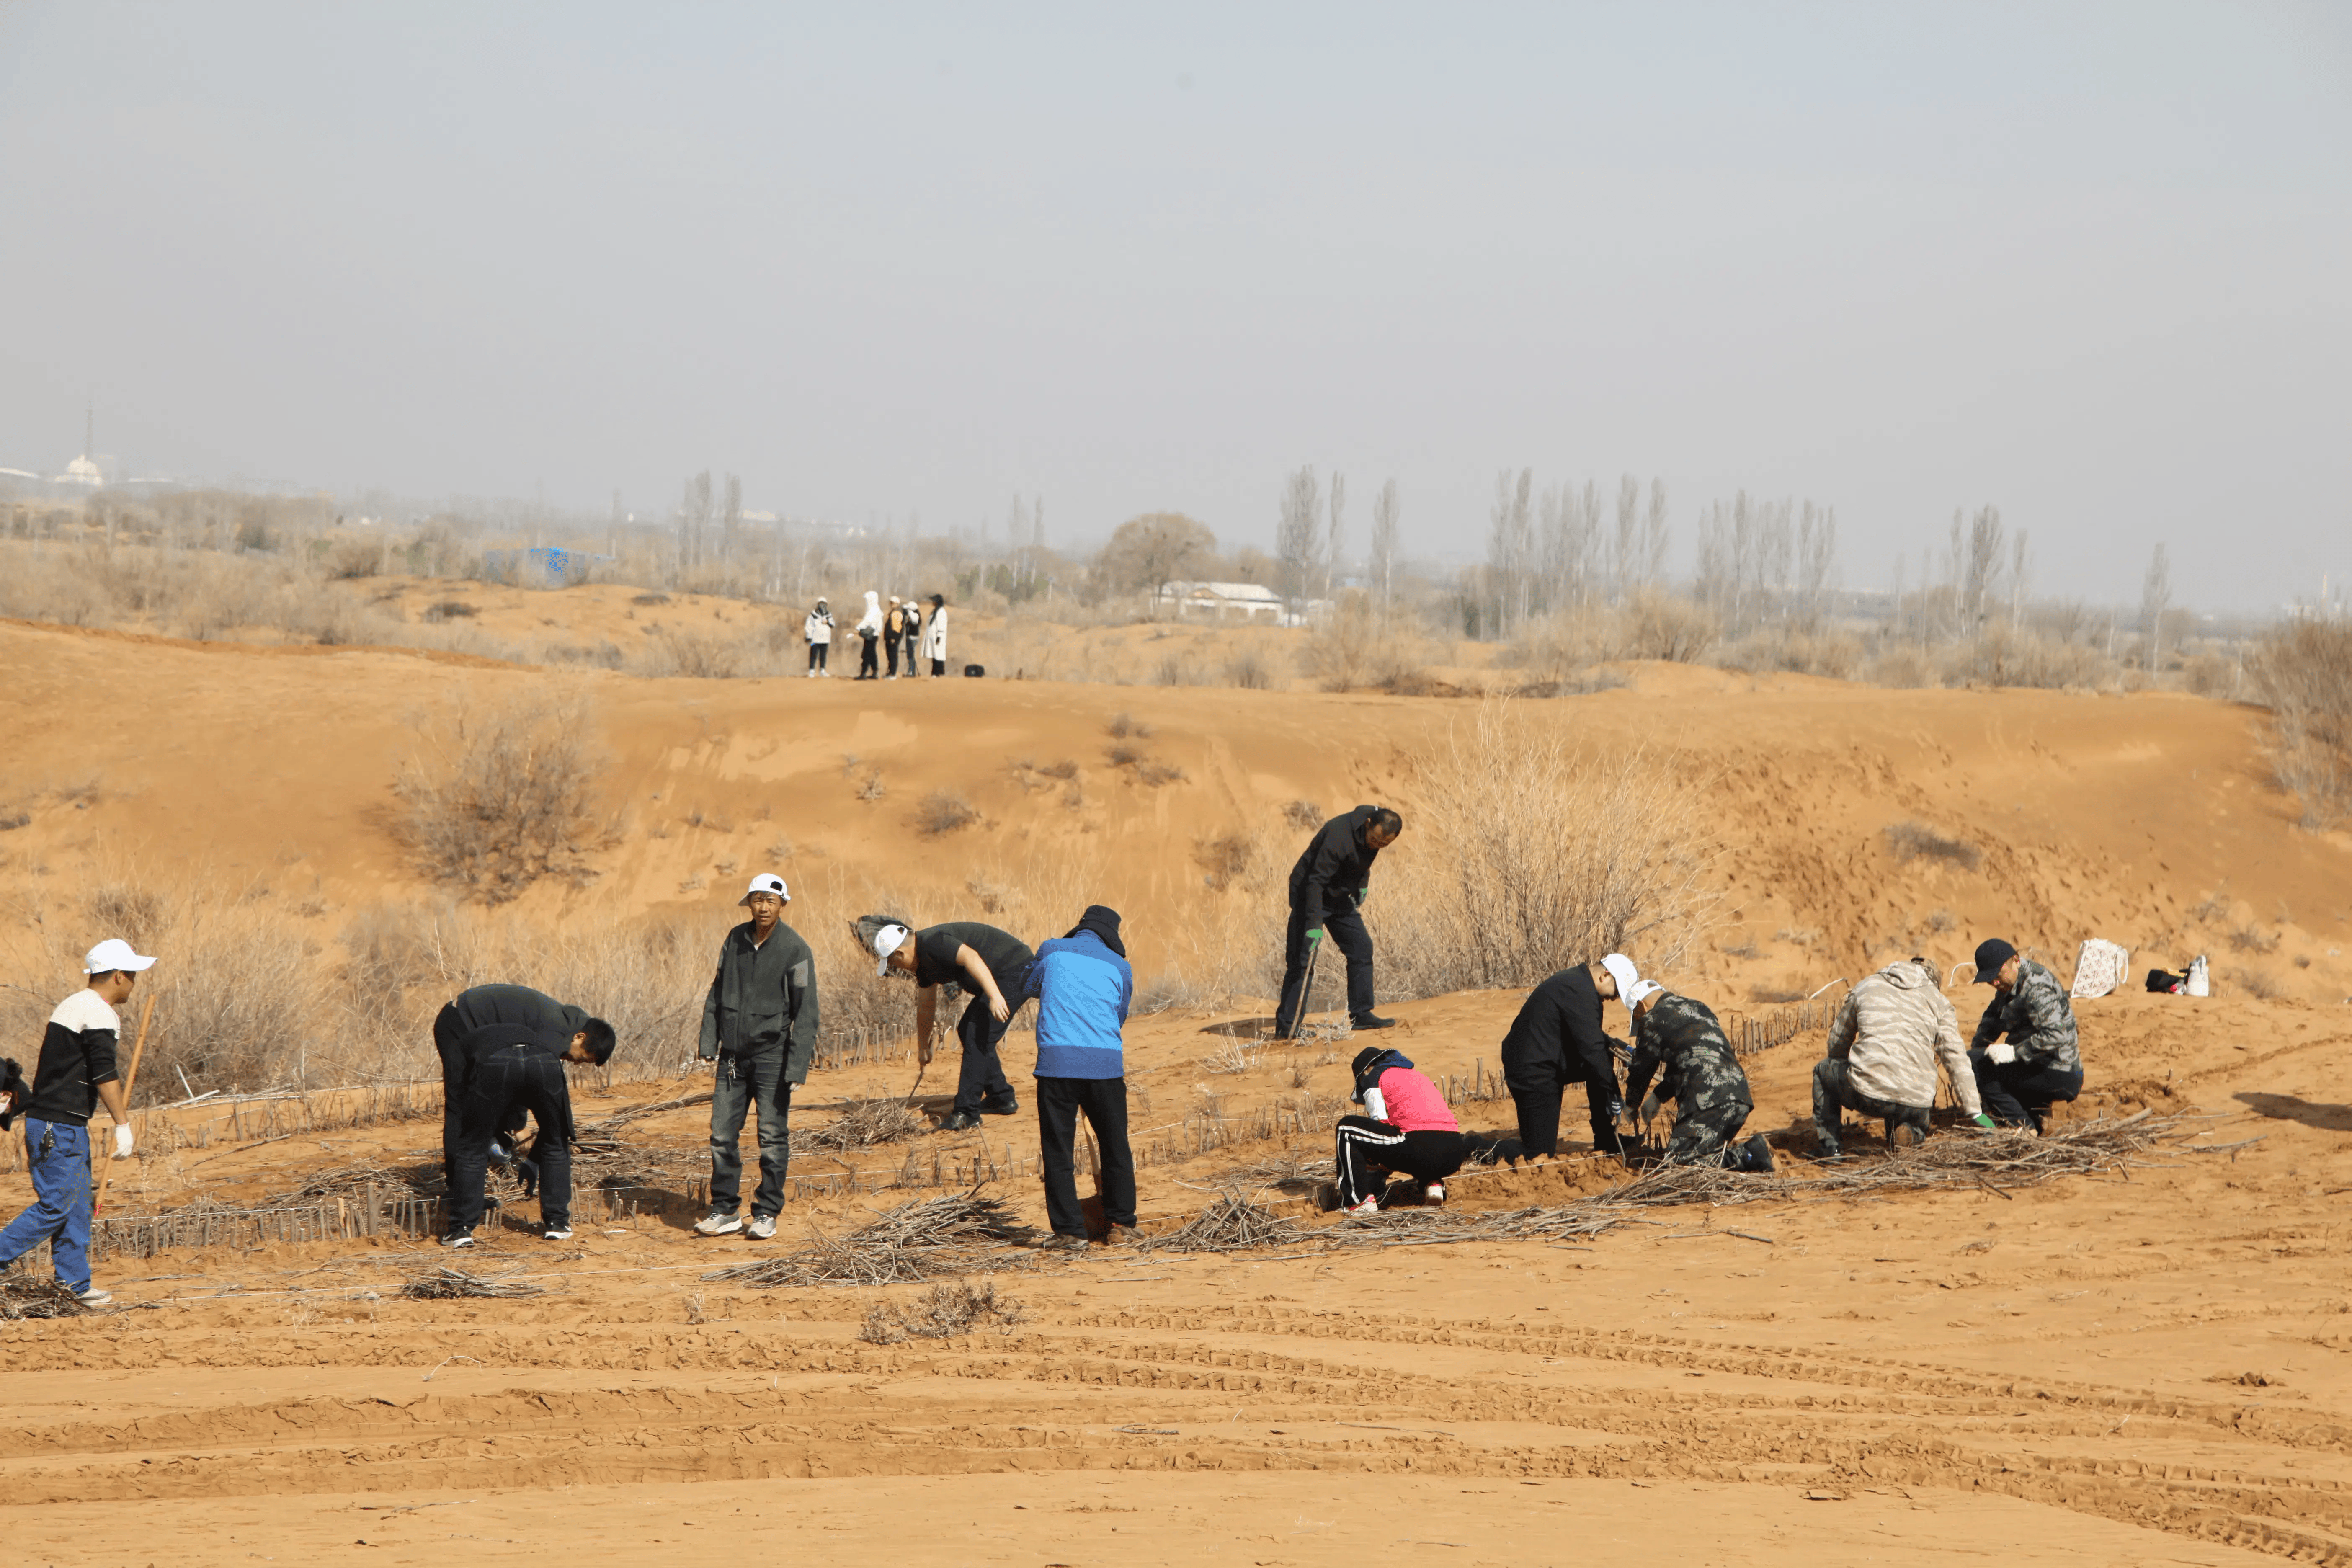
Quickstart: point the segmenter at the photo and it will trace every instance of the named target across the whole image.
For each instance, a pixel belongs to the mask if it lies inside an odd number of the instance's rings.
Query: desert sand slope
[[[2193,1140],[2135,1169],[2027,1187],[1675,1208],[1575,1241],[1045,1258],[1008,1251],[992,1282],[1024,1309],[1007,1331],[884,1345],[859,1338],[869,1310],[917,1289],[760,1290],[704,1276],[760,1245],[693,1238],[678,1215],[587,1224],[565,1245],[496,1226],[466,1266],[545,1288],[531,1300],[408,1301],[398,1286],[449,1257],[401,1240],[180,1251],[102,1267],[121,1310],[5,1327],[11,1376],[0,1447],[12,1547],[27,1563],[704,1561],[740,1550],[932,1563],[1658,1562],[2352,1563],[2352,1382],[2341,1211],[2352,1186],[2344,847],[2300,834],[2261,770],[2256,714],[2188,700],[1885,691],[1655,669],[1627,689],[1541,705],[1541,720],[1708,778],[1727,912],[1671,982],[1738,1009],[1756,987],[1808,989],[1915,946],[1952,960],[1990,928],[2059,954],[2105,933],[2156,962],[2213,951],[2225,994],[2201,1001],[2130,994],[2081,1006],[2088,1089],[2072,1117],[2198,1113]],[[352,910],[422,892],[385,829],[392,778],[456,712],[561,684],[588,700],[625,831],[591,889],[530,894],[533,917],[725,905],[718,864],[787,838],[813,931],[886,887],[946,913],[1033,866],[1125,900],[1147,973],[1202,888],[1197,841],[1239,828],[1286,846],[1281,806],[1411,789],[1410,758],[1474,710],[1442,701],[1034,683],[656,682],[474,666],[394,653],[254,654],[0,626],[0,805],[31,821],[0,838],[11,895],[52,900],[93,865],[238,871],[329,944]],[[1203,1110],[1329,1110],[1345,1091],[1344,1042],[1269,1051],[1223,1072],[1234,1011],[1139,1018],[1129,1046],[1139,1142],[1170,1143]],[[121,1208],[264,1200],[331,1169],[428,1163],[433,1126],[412,1121],[233,1147],[152,1149],[119,1178]],[[1437,1075],[1490,1065],[1517,994],[1467,993],[1398,1004],[1396,1043]],[[1145,1226],[1173,1228],[1238,1170],[1323,1152],[1317,1139],[1271,1137],[1146,1163]],[[1619,1178],[1575,1158],[1458,1181],[1454,1205],[1472,1212],[1557,1203]],[[1801,1144],[1813,1037],[1750,1058],[1759,1125]],[[916,1162],[1015,1163],[1035,1145],[1027,1093],[1020,1116],[912,1142]],[[836,1232],[923,1187],[794,1199],[776,1250],[812,1226]],[[901,1065],[819,1074],[795,1123],[821,1127],[847,1096],[906,1089]],[[1979,865],[1892,858],[1880,830],[1916,818],[1979,847]],[[630,1123],[632,1149],[691,1161],[705,1133],[692,1107]],[[1149,721],[1148,755],[1185,776],[1152,786],[1105,756],[1120,711]],[[909,819],[933,789],[963,792],[982,821],[934,838]],[[795,1163],[889,1179],[909,1145]],[[646,1080],[582,1100],[583,1118],[692,1088]],[[1007,764],[1080,763],[1076,805]],[[1025,1173],[995,1185],[1033,1223],[1043,1209]],[[1469,1126],[1507,1126],[1507,1100],[1464,1101]],[[1406,838],[1382,896],[1407,897],[1417,868]],[[2274,1000],[2237,989],[2246,963],[2274,979]]]

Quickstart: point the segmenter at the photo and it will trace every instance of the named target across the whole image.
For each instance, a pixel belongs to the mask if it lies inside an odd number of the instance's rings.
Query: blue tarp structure
[[[592,564],[611,562],[616,558],[553,547],[485,552],[485,567],[493,577],[522,586],[556,587],[587,580]]]

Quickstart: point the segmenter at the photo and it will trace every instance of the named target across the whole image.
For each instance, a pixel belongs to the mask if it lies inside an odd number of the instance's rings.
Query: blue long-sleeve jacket
[[[1023,995],[1038,999],[1036,1076],[1098,1079],[1124,1077],[1122,1031],[1132,1000],[1132,969],[1090,930],[1042,943],[1026,974]]]

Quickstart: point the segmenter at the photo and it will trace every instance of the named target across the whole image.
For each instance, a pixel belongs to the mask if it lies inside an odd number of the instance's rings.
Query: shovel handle
[[[128,1073],[124,1080],[123,1100],[125,1117],[129,1115],[139,1067],[149,1031],[155,1003],[155,996],[151,993],[146,1000]],[[93,1218],[102,1208],[113,1163],[110,1159],[100,1168],[98,1187],[93,1201]]]

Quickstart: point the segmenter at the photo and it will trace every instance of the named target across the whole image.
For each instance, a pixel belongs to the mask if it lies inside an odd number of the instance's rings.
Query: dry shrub
[[[412,763],[394,786],[406,810],[397,830],[421,871],[439,882],[461,887],[488,903],[504,902],[545,878],[582,884],[593,877],[588,857],[610,837],[593,817],[593,767],[586,740],[587,711],[576,701],[520,700],[489,714],[460,719],[449,743],[433,763]]]
[[[1973,845],[1944,835],[1918,821],[1907,821],[1888,826],[1884,830],[1890,852],[1900,862],[1924,858],[1947,861],[1973,872],[1980,867],[1981,852]]]
[[[1609,761],[1580,750],[1555,725],[1531,721],[1506,700],[1490,700],[1472,723],[1412,760],[1414,805],[1407,813],[1407,854],[1385,863],[1367,913],[1380,941],[1382,979],[1401,995],[1531,984],[1560,968],[1612,951],[1638,950],[1645,967],[1667,968],[1684,952],[1710,899],[1696,794],[1680,761],[1635,752]]]
[[[761,647],[740,636],[665,626],[654,632],[633,663],[635,673],[651,676],[703,679],[731,679],[761,672],[768,663]]]
[[[1315,802],[1303,799],[1293,799],[1283,807],[1283,819],[1288,826],[1304,831],[1318,828],[1326,818],[1321,807]]]
[[[1152,726],[1147,722],[1137,720],[1125,711],[1114,716],[1107,726],[1107,732],[1115,739],[1149,739],[1154,732]]]
[[[2262,1001],[2277,1001],[2285,994],[2284,988],[2276,977],[2261,969],[2248,968],[2238,972],[2232,978],[2235,990]]]
[[[1405,620],[1381,612],[1369,595],[1358,589],[1343,593],[1336,608],[1314,626],[1306,642],[1303,657],[1307,670],[1325,691],[1337,692],[1402,684],[1419,675],[1428,660],[1423,641]]]
[[[875,1344],[899,1344],[910,1338],[943,1339],[991,1328],[1006,1332],[1023,1321],[1024,1305],[1015,1299],[999,1297],[991,1279],[975,1288],[967,1280],[937,1285],[903,1306],[882,1301],[870,1308],[859,1332],[860,1341]]]
[[[2298,617],[2263,635],[2249,652],[2246,669],[2259,700],[2272,710],[2278,730],[2273,766],[2281,784],[2301,801],[2305,827],[2322,830],[2352,815],[2352,616]]]
[[[1230,830],[1213,837],[1196,841],[1194,858],[1204,873],[1204,882],[1220,892],[1247,873],[1256,857],[1256,847],[1251,836],[1239,830]]]
[[[1719,626],[1709,611],[1694,602],[1649,586],[1637,590],[1620,609],[1622,625],[1618,657],[1674,662],[1696,662],[1719,637]]]
[[[1181,766],[1145,760],[1137,766],[1135,776],[1138,782],[1148,787],[1159,787],[1169,784],[1186,782],[1189,774]]]
[[[478,607],[463,601],[446,600],[427,606],[422,613],[421,618],[429,623],[438,623],[453,619],[472,618],[479,613]]]
[[[942,788],[935,790],[924,798],[917,809],[915,824],[919,830],[928,835],[938,836],[961,829],[979,820],[980,813],[959,793]]]
[[[1224,667],[1225,684],[1244,689],[1268,689],[1274,682],[1270,664],[1254,638],[1244,642],[1229,655]]]

